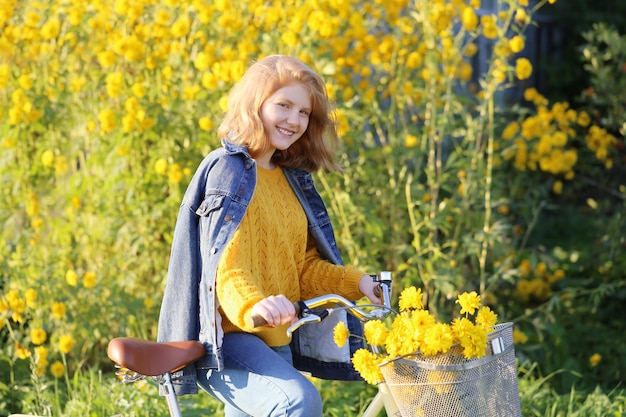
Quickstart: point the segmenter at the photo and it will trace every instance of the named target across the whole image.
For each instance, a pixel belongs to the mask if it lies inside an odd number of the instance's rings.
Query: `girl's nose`
[[[299,112],[297,111],[292,111],[294,112],[289,112],[289,114],[287,116],[287,122],[290,124],[295,125],[299,123]]]

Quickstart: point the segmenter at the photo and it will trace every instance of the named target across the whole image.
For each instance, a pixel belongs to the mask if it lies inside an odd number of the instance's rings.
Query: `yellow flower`
[[[44,343],[47,339],[47,334],[45,330],[41,328],[35,328],[31,329],[30,334],[31,342],[35,345],[40,345]]]
[[[596,353],[595,353],[589,358],[589,362],[592,367],[594,367],[598,365],[602,359],[602,357],[600,354]]]
[[[84,274],[83,279],[83,286],[86,288],[92,288],[96,286],[97,282],[96,274],[93,272],[89,271]]]
[[[387,329],[383,322],[379,320],[372,320],[365,323],[364,328],[364,336],[368,344],[374,346],[383,346],[387,337]]]
[[[71,269],[66,272],[65,277],[67,284],[73,287],[77,285],[78,281],[78,276],[74,270]]]
[[[507,125],[502,134],[502,137],[507,140],[512,140],[519,131],[520,127],[518,122],[512,122]]]
[[[460,337],[459,341],[463,349],[463,354],[466,359],[479,358],[485,356],[488,337],[488,329],[484,327],[472,324],[472,330],[466,333],[464,337]]]
[[[183,15],[178,18],[172,25],[170,29],[170,33],[171,33],[173,37],[178,38],[186,36],[189,33],[191,25],[191,19],[187,15]]]
[[[124,81],[122,72],[114,72],[116,73],[111,73],[106,76],[106,89],[108,96],[112,98],[118,98],[121,94],[121,90]]]
[[[346,343],[349,337],[349,332],[344,322],[340,320],[335,327],[333,331],[333,337],[335,344],[339,347],[343,347]]]
[[[43,346],[38,346],[34,348],[35,354],[35,361],[37,364],[41,364],[45,367],[48,363],[48,356],[49,350],[47,347]]]
[[[524,48],[525,46],[525,42],[522,36],[516,35],[509,41],[509,46],[512,52],[515,53],[521,52]]]
[[[513,340],[515,344],[525,344],[528,340],[528,336],[524,333],[518,329],[514,329],[513,332]]]
[[[18,85],[25,90],[30,90],[32,87],[33,81],[30,75],[31,74],[26,73],[21,75],[18,78]]]
[[[54,163],[54,154],[51,150],[47,150],[42,153],[41,157],[41,161],[44,166],[48,167],[52,167]]]
[[[435,355],[439,353],[446,353],[451,347],[454,341],[454,337],[453,332],[450,326],[444,323],[435,323],[426,330],[424,337],[423,343],[420,347],[420,352],[426,356]]]
[[[460,314],[468,314],[473,315],[476,310],[481,306],[480,295],[473,291],[469,293],[466,292],[459,295],[455,303],[460,304],[461,308]]]
[[[167,160],[163,158],[159,158],[156,162],[155,160],[154,168],[155,172],[160,175],[166,175],[168,166]]]
[[[474,43],[469,43],[465,48],[464,55],[468,57],[472,57],[478,52],[478,48],[476,44]]]
[[[59,338],[58,345],[59,351],[65,354],[70,353],[75,344],[75,341],[71,335],[63,335]]]
[[[31,351],[26,347],[19,345],[21,344],[16,344],[15,353],[18,358],[23,360],[28,358],[31,357]]]
[[[199,119],[198,124],[201,129],[205,131],[208,131],[212,129],[213,128],[213,124],[212,120],[208,117],[204,116]]]
[[[61,302],[54,302],[51,307],[51,311],[53,316],[58,319],[62,319],[65,315],[67,310],[65,303]]]
[[[60,19],[55,16],[49,19],[41,28],[40,31],[42,38],[46,40],[50,40],[55,38],[59,35],[60,31],[61,25]]]
[[[116,120],[114,112],[110,109],[104,109],[99,112],[98,117],[100,124],[101,130],[104,135],[114,130],[116,126]]]
[[[26,201],[25,202],[25,210],[28,216],[32,217],[36,216],[39,212],[40,207],[39,205],[39,201],[36,193],[32,192],[30,192],[28,197]]]
[[[61,378],[65,373],[65,367],[63,363],[57,360],[50,367],[50,371],[52,375],[56,378]]]
[[[383,376],[378,365],[383,362],[384,359],[371,352],[366,349],[358,349],[352,357],[352,362],[355,368],[363,378],[367,382],[373,385],[375,385],[384,380]]]
[[[97,55],[97,60],[100,65],[104,68],[107,68],[115,64],[116,59],[116,55],[111,51],[107,50],[105,51],[99,52]]]
[[[54,165],[55,173],[60,176],[64,175],[69,169],[69,164],[66,157],[64,155],[60,155],[56,160]]]
[[[411,286],[404,289],[401,293],[399,299],[399,305],[400,311],[416,310],[420,310],[424,308],[422,297],[421,288],[416,288],[415,286]]]
[[[205,52],[199,52],[194,61],[193,62],[195,68],[201,71],[207,70],[213,63],[213,59],[210,54],[209,54]]]
[[[523,25],[525,24],[529,21],[529,17],[525,9],[519,7],[516,11],[515,16],[515,20],[519,25]]]
[[[518,79],[523,80],[527,79],[531,76],[533,68],[531,62],[526,58],[520,58],[516,60],[515,71]]]
[[[413,147],[417,146],[418,142],[418,138],[414,135],[410,135],[410,134],[405,137],[405,146],[411,148],[409,147]]]
[[[482,325],[484,327],[489,328],[494,326],[497,322],[497,314],[488,307],[484,306],[480,308],[475,319],[476,324]]]
[[[31,288],[27,290],[26,291],[24,295],[24,296],[28,307],[33,308],[35,308],[37,299],[38,298],[36,290],[35,290]],[[35,221],[36,219],[32,220]]]
[[[478,18],[473,8],[469,7],[465,7],[462,12],[461,20],[464,28],[468,31],[473,31],[478,25]]]
[[[168,181],[175,184],[179,183],[181,182],[184,176],[183,170],[181,168],[179,164],[175,163],[169,166],[168,175]]]

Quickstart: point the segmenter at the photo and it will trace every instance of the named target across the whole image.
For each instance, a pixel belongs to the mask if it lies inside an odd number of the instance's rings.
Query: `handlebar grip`
[[[375,286],[373,291],[375,296],[381,299],[382,292],[381,291],[381,286],[380,284]]]
[[[256,328],[265,326],[268,324],[266,320],[266,319],[259,315],[255,315],[251,317],[253,326],[253,328]],[[305,310],[306,306],[302,301],[300,301],[293,303],[293,304],[296,314],[296,316],[300,318],[303,311]]]

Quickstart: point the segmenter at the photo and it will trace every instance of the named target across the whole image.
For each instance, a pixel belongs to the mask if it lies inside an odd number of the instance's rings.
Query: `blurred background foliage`
[[[164,0],[67,1],[6,1],[0,6],[0,175],[5,186],[0,189],[0,414],[25,410],[45,415],[104,415],[117,405],[133,415],[149,415],[160,406],[148,397],[111,397],[123,395],[99,373],[113,370],[104,352],[109,338],[125,335],[154,339],[175,217],[186,185],[201,158],[220,143],[215,134],[230,87],[257,57],[274,53],[294,54],[320,72],[326,81],[344,145],[339,155],[344,172],[317,175],[317,183],[330,209],[339,244],[347,262],[372,271],[393,270],[397,290],[410,285],[422,286],[429,309],[446,319],[445,302],[463,291],[477,290],[503,321],[514,321],[520,367],[545,382],[556,396],[577,386],[585,392],[616,387],[624,378],[622,307],[626,297],[624,104],[626,100],[626,34],[617,2],[561,1],[413,1],[361,2],[354,0],[212,2]],[[335,385],[325,388],[325,396],[342,395]]]

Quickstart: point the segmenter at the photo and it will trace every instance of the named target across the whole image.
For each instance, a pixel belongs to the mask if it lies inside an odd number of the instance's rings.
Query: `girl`
[[[322,416],[321,398],[314,386],[298,370],[305,370],[319,377],[337,379],[358,379],[350,364],[350,354],[359,347],[354,341],[341,349],[332,344],[332,329],[337,321],[302,327],[290,341],[286,333],[287,326],[297,320],[292,302],[328,293],[336,293],[353,300],[366,295],[374,304],[380,302],[374,294],[375,285],[369,275],[342,264],[326,208],[314,186],[311,173],[319,169],[327,171],[338,168],[332,157],[337,137],[329,112],[330,106],[323,80],[305,64],[293,57],[273,55],[254,63],[230,93],[227,112],[218,130],[223,147],[210,153],[199,166],[184,196],[175,228],[167,280],[159,322],[159,341],[199,340],[206,346],[207,356],[174,375],[178,395],[198,392],[195,384],[225,403],[225,416]],[[252,316],[263,317],[268,325],[261,328],[253,328]],[[360,332],[356,324],[344,315],[352,334]]]

